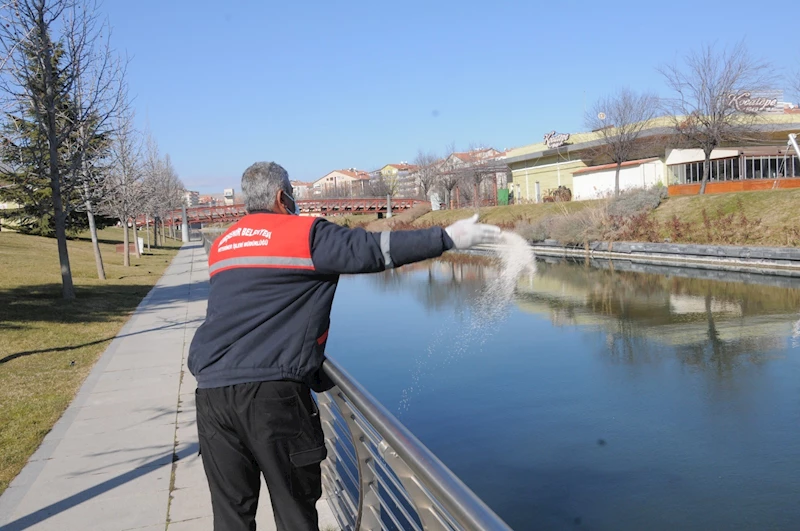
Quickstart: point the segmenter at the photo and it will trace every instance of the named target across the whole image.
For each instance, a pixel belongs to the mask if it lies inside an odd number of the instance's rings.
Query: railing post
[[[395,473],[408,493],[425,531],[449,531],[451,527],[443,519],[432,502],[430,496],[419,482],[416,476],[401,457],[391,448],[387,442],[383,441],[379,446],[378,450],[386,462]]]
[[[321,464],[323,479],[328,491],[329,496],[335,497],[336,508],[341,512],[341,516],[349,521],[346,525],[342,525],[342,531],[353,531],[356,529],[350,526],[350,522],[355,522],[356,515],[351,515],[349,505],[350,501],[345,489],[345,485],[340,480],[336,469],[338,458],[336,447],[338,436],[335,430],[335,424],[333,408],[333,401],[330,397],[330,393],[317,394],[321,423],[329,456]],[[348,465],[343,462],[343,467]],[[335,392],[336,388],[331,391]]]
[[[376,494],[371,487],[378,486],[375,475],[370,465],[372,458],[365,444],[369,444],[367,436],[356,421],[355,413],[342,397],[342,393],[337,387],[326,393],[336,403],[348,428],[356,456],[357,463],[359,496],[355,527],[356,531],[381,531],[380,514],[380,502]],[[330,444],[335,444],[335,435],[330,441]]]
[[[182,238],[182,243],[186,243],[190,241],[189,232],[189,225],[186,206],[184,205],[182,208],[182,224],[181,228]]]

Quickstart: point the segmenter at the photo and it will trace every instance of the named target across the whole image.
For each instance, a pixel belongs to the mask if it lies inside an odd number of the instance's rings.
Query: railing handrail
[[[510,530],[511,528],[498,516],[397,419],[360,384],[335,362],[327,357],[322,366],[325,373],[339,388],[414,473],[437,500],[461,526],[470,530]]]

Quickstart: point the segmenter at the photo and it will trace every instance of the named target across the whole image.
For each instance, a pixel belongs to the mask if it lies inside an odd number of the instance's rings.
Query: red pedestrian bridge
[[[384,214],[388,211],[386,198],[366,198],[354,199],[322,199],[298,200],[297,202],[301,215],[327,216],[332,215],[355,214]],[[189,225],[204,224],[221,224],[234,223],[246,214],[244,204],[235,205],[203,206],[186,208]],[[393,212],[403,211],[428,202],[418,199],[393,198],[391,202],[391,207]],[[182,223],[182,213],[180,209],[172,212],[163,220],[166,225],[178,224]],[[145,219],[141,216],[137,221],[137,225],[145,225]]]

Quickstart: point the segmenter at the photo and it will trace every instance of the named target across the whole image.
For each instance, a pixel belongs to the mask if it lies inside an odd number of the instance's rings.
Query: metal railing
[[[323,363],[323,371],[335,385],[330,391],[316,395],[329,456],[322,464],[323,482],[329,496],[329,502],[342,531],[413,530],[417,531],[464,530],[511,530],[508,526],[374,397],[330,358]],[[203,232],[203,241],[206,253],[219,232]]]
[[[224,233],[224,230],[218,229],[208,229],[200,231],[202,239],[205,252],[208,254],[211,246],[216,239],[217,238]]]
[[[509,530],[508,526],[401,423],[330,358],[323,363],[323,370],[336,386],[329,391],[318,395],[322,423],[329,455],[323,466],[323,481],[329,496],[329,501],[341,528],[346,531],[375,530]]]

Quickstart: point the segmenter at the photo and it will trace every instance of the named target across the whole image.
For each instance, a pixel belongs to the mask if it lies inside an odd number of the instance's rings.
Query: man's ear
[[[283,201],[283,195],[286,193],[282,190],[279,190],[276,196],[274,208],[274,212],[287,215],[290,214],[285,205]]]

